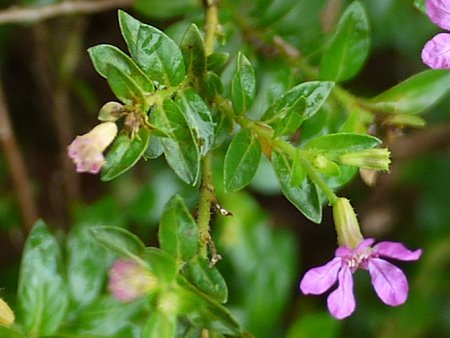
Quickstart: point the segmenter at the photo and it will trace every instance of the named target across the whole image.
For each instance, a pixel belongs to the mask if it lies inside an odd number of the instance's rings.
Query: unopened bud
[[[361,168],[379,170],[383,170],[387,171],[389,169],[390,159],[390,151],[386,148],[377,148],[375,149],[370,149],[354,152],[346,153],[340,156],[339,159],[340,163],[351,166],[355,166]]]
[[[2,299],[0,297],[0,326],[8,326],[12,325],[15,319],[14,313],[7,303]]]
[[[340,169],[338,165],[334,162],[328,159],[328,158],[321,154],[320,154],[316,156],[315,156],[312,162],[315,168],[320,172],[326,175],[331,176],[339,176],[340,174]]]
[[[103,105],[100,110],[98,115],[98,119],[103,122],[114,122],[123,114],[124,110],[124,106],[118,102],[110,101]]]
[[[338,198],[333,206],[333,216],[337,233],[338,241],[339,246],[345,246],[349,248],[354,248],[364,239],[361,233],[358,221],[355,213],[348,199],[344,198]]]

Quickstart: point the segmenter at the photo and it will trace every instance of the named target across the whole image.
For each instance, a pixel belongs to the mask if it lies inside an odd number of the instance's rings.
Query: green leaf
[[[322,79],[335,81],[339,82],[351,79],[358,73],[365,62],[369,53],[370,43],[369,24],[366,12],[364,7],[359,1],[354,1],[348,7],[343,14],[338,24],[337,29],[329,44],[323,53],[320,66],[320,74]]]
[[[209,260],[199,256],[196,260],[193,260],[188,263],[187,272],[188,273],[187,278],[197,286],[201,290],[218,301],[222,303],[226,303],[228,296],[228,291],[226,283],[223,277],[217,268],[213,266],[210,266]]]
[[[144,108],[144,110],[148,109],[145,100],[146,95],[154,91],[154,86],[151,81],[134,62],[133,60],[116,47],[104,44],[89,48],[88,52],[95,68],[98,73],[107,79],[113,91],[120,100],[126,104],[140,103]]]
[[[177,320],[175,315],[171,315],[164,313],[160,311],[152,311],[149,318],[145,324],[141,337],[150,338],[172,338],[176,337],[177,325]]]
[[[178,271],[176,262],[174,258],[164,251],[158,248],[153,247],[149,247],[145,249],[144,258],[148,265],[151,271],[157,276],[159,281],[166,284],[171,284],[174,280],[176,276]]]
[[[424,14],[426,15],[427,14],[426,11],[425,0],[414,0],[414,7],[415,7],[419,10]]]
[[[196,138],[200,152],[203,156],[210,150],[214,142],[214,125],[211,114],[208,107],[199,95],[191,88],[187,88],[176,98],[176,102],[187,118],[189,126],[193,134]]]
[[[198,0],[169,0],[171,1],[163,0],[138,0],[134,2],[133,8],[140,13],[145,17],[157,19],[167,19],[172,18],[176,16],[181,16],[191,12],[196,9],[199,5]]]
[[[450,71],[442,69],[437,70],[427,70],[411,77],[405,81],[381,94],[370,101],[373,108],[382,112],[392,113],[415,114],[422,113],[425,109],[429,108],[448,94],[450,90]]]
[[[342,133],[337,134],[330,134],[318,137],[307,142],[304,146],[307,149],[323,151],[334,153],[352,152],[367,149],[373,148],[382,143],[381,141],[375,137],[364,134]]]
[[[176,103],[168,99],[163,102],[163,106],[156,109],[152,112],[153,121],[156,126],[164,131],[169,137],[160,139],[165,153],[165,157],[169,165],[180,178],[188,184],[195,185],[199,177],[200,165],[200,157],[199,146],[191,128],[185,115]]]
[[[174,41],[161,31],[151,26],[142,23],[123,11],[119,11],[119,20],[121,31],[133,59],[139,66],[151,79],[163,84],[170,86],[176,86],[185,78],[185,67],[183,57],[180,49]]]
[[[205,76],[202,83],[202,87],[201,89],[205,96],[210,99],[213,100],[215,99],[217,95],[221,95],[224,91],[224,87],[222,81],[219,76],[215,73],[210,71],[208,71]]]
[[[133,259],[140,257],[144,254],[145,249],[145,245],[137,236],[125,229],[119,227],[111,226],[99,226],[90,228],[89,231],[98,242],[111,251],[122,257],[127,257]]]
[[[178,276],[177,281],[181,288],[181,293],[183,301],[191,303],[191,307],[189,312],[186,315],[190,322],[196,326],[213,330],[226,335],[239,336],[242,334],[242,330],[239,324],[229,311],[222,305],[198,289],[181,276]]]
[[[207,56],[207,70],[210,71],[220,74],[222,72],[228,61],[230,56],[229,53],[223,52],[215,52]]]
[[[255,97],[256,89],[256,82],[254,70],[250,62],[243,54],[239,53],[237,63],[237,67],[232,81],[231,92],[234,110],[237,115],[242,114],[248,110],[251,106]]]
[[[263,116],[261,121],[265,121],[270,124],[272,121],[275,126],[279,124],[282,119],[293,114],[299,114],[299,117],[293,117],[298,121],[297,124],[302,121],[307,119],[314,115],[321,107],[329,95],[334,84],[333,82],[323,81],[309,81],[296,86],[288,91],[280,98],[272,104]],[[304,99],[306,102],[306,107],[304,107]]]
[[[178,195],[176,195],[167,203],[162,215],[158,235],[159,241],[161,249],[166,252],[179,261],[186,261],[192,258],[197,252],[199,245],[199,232],[197,224],[187,208],[182,198]]]
[[[144,156],[145,159],[156,159],[162,155],[164,151],[164,150],[162,146],[160,137],[155,136],[153,135],[150,139],[149,144],[145,153]]]
[[[18,291],[19,315],[19,321],[29,336],[50,335],[54,333],[60,325],[66,313],[68,302],[68,293],[65,284],[61,275],[62,266],[61,261],[61,251],[56,239],[51,233],[43,221],[39,220],[34,226],[26,241],[20,268]]]
[[[248,185],[255,174],[259,164],[261,156],[261,146],[257,138],[253,134],[250,129],[243,129],[237,134],[236,134],[229,146],[226,153],[224,163],[224,183],[226,191],[233,191],[241,189]]]
[[[11,328],[8,328],[4,326],[0,326],[0,337],[15,338],[24,338],[26,337],[17,331]]]
[[[291,161],[285,154],[274,151],[272,154],[272,164],[279,181],[283,193],[290,202],[310,220],[316,223],[320,223],[322,216],[322,209],[316,185],[308,179],[303,180],[302,185],[292,185],[291,177],[296,175],[293,171],[293,166]]]
[[[117,136],[106,156],[106,163],[102,169],[101,176],[101,181],[109,181],[120,175],[134,166],[144,153],[148,146],[150,139],[150,131],[145,128],[141,128],[136,136],[129,137],[127,132],[123,131]]]
[[[191,74],[195,77],[201,77],[206,69],[206,57],[204,43],[201,34],[199,30],[195,24],[191,24],[191,25],[186,32],[180,44],[181,51],[182,51],[185,63],[185,67],[188,74]]]

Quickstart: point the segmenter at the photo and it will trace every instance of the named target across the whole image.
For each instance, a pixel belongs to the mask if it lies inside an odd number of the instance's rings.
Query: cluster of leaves
[[[220,221],[218,238],[230,258],[231,267],[247,280],[254,278],[258,288],[246,289],[242,308],[278,315],[286,298],[286,283],[276,282],[293,274],[295,263],[289,261],[289,250],[295,247],[283,233],[258,237],[260,232],[271,231],[266,227],[251,228],[251,224],[263,223],[256,211],[242,210],[251,198],[238,191],[253,183],[264,165],[274,172],[281,192],[309,220],[320,224],[323,206],[333,197],[329,193],[350,182],[359,168],[345,164],[343,154],[364,155],[366,150],[378,147],[383,141],[366,133],[370,125],[417,126],[424,124],[419,114],[448,93],[450,74],[446,71],[425,71],[371,99],[364,99],[351,95],[340,87],[340,83],[350,80],[362,69],[370,51],[369,21],[363,5],[355,0],[344,12],[316,62],[316,68],[288,58],[275,70],[260,62],[266,71],[260,79],[249,59],[240,52],[230,63],[229,53],[217,51],[207,55],[202,36],[196,25],[190,24],[179,44],[160,30],[142,23],[124,12],[119,12],[119,23],[130,56],[110,44],[91,47],[89,53],[95,68],[108,82],[113,92],[124,105],[120,116],[123,127],[108,153],[101,177],[103,181],[112,180],[133,167],[140,159],[153,160],[163,155],[173,172],[188,185],[200,188],[202,158],[212,151],[219,157],[222,180],[215,188],[229,193],[220,195],[220,202],[236,214],[243,213],[240,226],[227,224],[230,220]],[[73,228],[63,249],[44,224],[39,222],[28,239],[22,262],[18,297],[20,308],[18,325],[21,330],[0,328],[0,333],[13,337],[50,335],[147,337],[200,336],[202,328],[210,329],[210,336],[243,336],[241,325],[224,305],[228,298],[227,284],[219,271],[200,251],[206,245],[200,234],[199,226],[181,197],[175,195],[165,206],[158,229],[159,248],[145,246],[138,237],[123,228],[110,226],[95,227],[81,224]],[[129,304],[122,304],[103,294],[104,276],[114,257],[111,253],[141,262],[158,278],[158,288],[143,299]],[[280,29],[279,19],[301,7],[293,1],[260,0],[255,2],[249,13],[259,27],[270,26],[277,33]],[[240,318],[253,333],[263,335],[271,329],[271,318],[265,318],[266,327],[256,325],[249,313]],[[261,290],[278,292],[280,301],[275,308],[268,309]],[[245,265],[241,260],[248,255],[246,241],[256,244],[251,256],[254,262]],[[181,14],[186,6],[195,6],[192,1],[177,2],[174,11]],[[276,242],[287,251],[265,257]],[[240,13],[239,5],[231,1],[234,13]],[[301,77],[291,72],[291,68],[300,69]],[[263,263],[273,268],[273,272],[262,269]],[[285,264],[288,272],[275,271]],[[63,260],[61,250],[67,253]],[[259,278],[263,273],[268,279]]]

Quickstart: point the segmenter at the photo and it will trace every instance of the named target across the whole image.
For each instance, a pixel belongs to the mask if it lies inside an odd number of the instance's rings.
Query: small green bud
[[[355,213],[348,199],[344,198],[338,198],[333,206],[333,216],[336,230],[338,238],[338,242],[339,246],[345,246],[352,249],[356,247],[363,239],[360,229],[358,221]]]
[[[316,156],[315,156],[312,162],[312,163],[317,170],[322,173],[329,176],[339,176],[340,174],[340,169],[338,165],[334,162],[328,159],[328,158],[321,154],[320,154]]]
[[[346,153],[340,156],[339,159],[340,163],[351,166],[355,166],[361,168],[379,170],[388,170],[390,162],[390,151],[386,148],[377,148],[375,149],[370,149],[354,152]]]
[[[124,106],[118,102],[110,101],[103,105],[100,110],[98,115],[98,119],[101,121],[106,122],[114,122],[123,114],[124,110]]]

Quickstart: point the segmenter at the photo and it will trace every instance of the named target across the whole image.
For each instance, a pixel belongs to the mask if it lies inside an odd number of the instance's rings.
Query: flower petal
[[[450,30],[450,2],[447,0],[426,0],[426,7],[427,13],[431,21],[443,29]]]
[[[408,282],[406,277],[401,270],[387,261],[377,258],[371,258],[368,265],[370,276],[371,274],[372,284],[377,294],[384,303],[391,306],[396,306],[402,304],[406,301],[408,294]]]
[[[356,305],[355,300],[353,293],[353,283],[352,274],[350,270],[346,265],[340,271],[338,275],[339,283],[338,288],[331,293],[328,297],[327,302],[328,308],[330,312],[335,318],[339,319],[343,319],[351,315],[355,309]]]
[[[385,241],[379,243],[374,246],[374,251],[377,255],[389,258],[405,261],[411,261],[418,260],[422,254],[422,250],[418,249],[414,251],[407,249],[403,244],[398,242]]]
[[[450,69],[450,34],[446,33],[440,33],[435,36],[425,44],[421,54],[423,62],[428,66],[433,69]]]
[[[336,281],[338,272],[342,265],[342,260],[336,257],[326,264],[322,266],[308,270],[302,279],[300,285],[300,289],[304,295],[311,294],[316,295],[321,294],[328,290]]]

